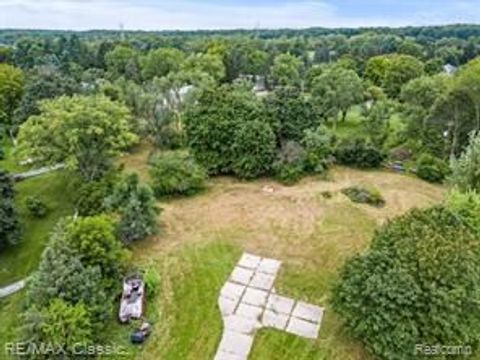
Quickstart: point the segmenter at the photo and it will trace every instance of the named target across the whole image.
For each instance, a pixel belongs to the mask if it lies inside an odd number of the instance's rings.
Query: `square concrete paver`
[[[266,310],[263,315],[262,320],[262,325],[266,327],[271,327],[280,330],[285,330],[287,323],[289,318],[288,315],[282,314],[277,313],[270,310]]]
[[[320,307],[302,302],[298,302],[293,311],[292,316],[302,319],[307,320],[311,322],[318,323],[320,322],[323,314],[323,309]]]
[[[312,323],[308,321],[303,320],[293,317],[291,317],[286,330],[288,332],[300,336],[311,339],[317,339],[320,325]]]
[[[238,304],[239,300],[239,298],[235,300],[221,296],[220,296],[218,301],[219,303],[220,310],[223,316],[228,316],[233,314]]]
[[[271,294],[268,299],[267,305],[267,309],[268,309],[274,312],[289,315],[291,314],[295,301],[292,299],[274,294]]]
[[[253,336],[245,335],[234,332],[229,331],[225,331],[222,337],[219,349],[223,352],[235,355],[242,358],[246,358],[250,352],[253,342]]]
[[[271,275],[263,273],[257,272],[256,272],[251,281],[249,286],[269,291],[272,289],[275,279],[275,277]]]
[[[276,276],[277,273],[281,265],[281,262],[277,260],[264,258],[265,259],[262,259],[258,267],[258,271],[261,272]]]
[[[258,256],[253,255],[246,253],[244,253],[238,263],[240,266],[251,269],[256,269],[258,266],[261,260],[262,259]]]
[[[230,281],[244,285],[248,285],[254,273],[254,270],[246,269],[242,267],[236,266],[231,274]]]
[[[262,307],[259,307],[246,304],[245,303],[241,303],[238,308],[236,312],[237,315],[250,319],[260,321],[261,316],[264,310]]]
[[[246,288],[247,287],[242,285],[231,283],[232,282],[227,282],[223,287],[221,291],[221,296],[227,298],[234,300],[239,300]]]
[[[261,325],[259,321],[252,319],[248,319],[235,314],[224,318],[225,328],[230,331],[239,333],[247,335],[252,335]]]
[[[242,303],[244,303],[255,306],[261,307],[265,307],[265,306],[267,302],[268,293],[267,291],[250,288],[247,288],[243,297],[241,300]]]

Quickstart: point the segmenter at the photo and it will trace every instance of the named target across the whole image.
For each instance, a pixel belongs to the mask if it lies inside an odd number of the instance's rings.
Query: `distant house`
[[[445,64],[447,65],[444,65],[443,69],[446,74],[451,76],[455,74],[456,73],[458,69],[457,67],[450,64]]]
[[[253,83],[253,91],[257,93],[266,91],[267,89],[265,76],[248,74],[242,74],[239,76],[239,80],[246,80]]]

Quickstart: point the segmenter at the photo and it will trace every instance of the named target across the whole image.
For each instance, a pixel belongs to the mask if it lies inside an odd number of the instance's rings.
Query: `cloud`
[[[388,25],[394,26],[454,22],[480,22],[480,17],[473,1],[469,0],[456,1],[452,0],[413,2],[406,0],[402,3],[390,0],[346,0],[342,1],[324,0],[245,0],[211,0],[205,1],[183,0],[0,0],[0,28],[33,28],[82,30],[89,29],[118,29],[121,23],[128,29],[156,30],[173,29],[196,30],[194,29],[269,28],[289,27],[294,28],[315,26],[332,27],[346,27]],[[395,6],[411,7],[411,11],[397,12]],[[441,2],[449,6],[432,6]],[[428,4],[434,11],[428,10]]]

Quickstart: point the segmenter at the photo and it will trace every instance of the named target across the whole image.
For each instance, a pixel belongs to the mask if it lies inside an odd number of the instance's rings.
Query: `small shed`
[[[123,284],[123,290],[120,307],[119,314],[119,318],[120,322],[125,323],[132,319],[139,319],[143,317],[144,311],[145,285],[141,277],[137,275],[126,277]]]

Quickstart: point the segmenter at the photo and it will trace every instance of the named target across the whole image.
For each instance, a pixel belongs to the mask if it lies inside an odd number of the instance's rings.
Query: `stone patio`
[[[324,309],[315,305],[309,304],[276,294],[274,287],[274,282],[281,265],[279,260],[264,258],[250,254],[244,253],[225,284],[221,290],[218,302],[222,314],[224,325],[224,332],[214,360],[247,360],[253,343],[256,331],[264,326],[288,332],[292,334],[311,339],[317,339]]]

